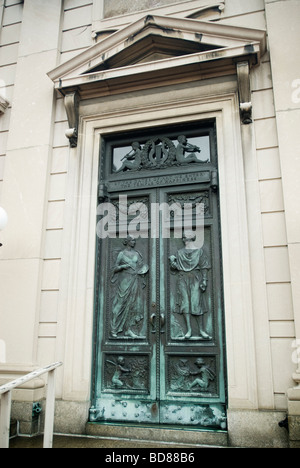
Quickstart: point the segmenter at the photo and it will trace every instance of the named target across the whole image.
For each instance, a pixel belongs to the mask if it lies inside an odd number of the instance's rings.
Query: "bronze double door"
[[[95,290],[95,316],[92,405],[89,419],[94,422],[115,422],[189,426],[220,429],[226,429],[226,387],[219,207],[217,183],[217,158],[214,127],[212,123],[206,127],[172,128],[161,133],[115,136],[102,141],[100,156],[99,199],[97,226],[97,248]]]

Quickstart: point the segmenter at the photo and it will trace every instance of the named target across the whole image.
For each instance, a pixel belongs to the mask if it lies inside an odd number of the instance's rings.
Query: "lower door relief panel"
[[[97,422],[106,421],[115,422],[125,422],[151,424],[160,424],[159,417],[158,406],[157,402],[134,401],[125,399],[118,400],[116,397],[112,399],[102,399],[97,407],[98,408],[91,409],[90,414],[90,422]]]
[[[200,405],[194,404],[175,404],[161,402],[161,411],[160,424],[188,426],[196,426],[199,428],[205,429],[226,430],[227,425],[226,410],[225,405],[213,404]]]
[[[104,367],[103,398],[101,401],[103,415],[103,419],[114,421],[125,421],[149,423],[159,423],[157,405],[155,401],[150,401],[150,382],[151,380],[150,355],[143,355],[124,354],[122,355],[105,355],[104,360]],[[107,392],[109,399],[104,398]]]
[[[204,428],[219,429],[226,429],[226,410],[225,405],[209,402],[219,401],[219,394],[217,372],[217,365],[215,356],[209,356],[201,357],[194,355],[178,356],[172,355],[167,357],[167,362],[166,385],[168,401],[161,402],[160,411],[160,424],[167,424],[199,426]],[[198,404],[202,401],[207,404]]]

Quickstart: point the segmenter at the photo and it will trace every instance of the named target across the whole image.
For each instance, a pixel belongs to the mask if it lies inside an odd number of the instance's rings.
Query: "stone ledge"
[[[251,410],[229,409],[228,412],[228,438],[230,447],[257,448],[289,448],[288,432],[283,428],[279,426],[279,422],[285,419],[286,413],[281,411],[265,410]]]

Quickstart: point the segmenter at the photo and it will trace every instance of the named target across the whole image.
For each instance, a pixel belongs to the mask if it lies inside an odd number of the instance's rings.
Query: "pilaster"
[[[53,0],[49,3],[42,0],[25,0],[24,5],[13,99],[5,167],[2,196],[2,205],[8,214],[10,222],[2,235],[3,243],[0,254],[0,287],[1,307],[0,312],[1,338],[6,344],[6,367],[17,365],[20,370],[25,366],[30,368],[36,364],[38,308],[42,259],[43,231],[45,199],[52,142],[54,99],[53,86],[46,73],[52,67],[57,65],[60,34],[62,0]]]
[[[280,0],[276,2],[269,0],[265,0],[271,63],[274,88],[274,96],[282,176],[286,222],[286,226],[290,271],[294,311],[295,339],[291,347],[291,359],[295,365],[295,371],[292,377],[296,385],[287,391],[290,446],[300,448],[300,361],[298,349],[294,352],[294,345],[298,346],[300,338],[300,317],[298,312],[300,307],[300,274],[299,270],[300,252],[300,215],[298,189],[300,181],[300,161],[298,156],[300,148],[299,142],[300,106],[299,92],[300,88],[299,69],[300,52],[298,47],[300,36],[297,20],[300,14],[300,3],[296,0]],[[278,47],[278,40],[280,36],[280,47]]]

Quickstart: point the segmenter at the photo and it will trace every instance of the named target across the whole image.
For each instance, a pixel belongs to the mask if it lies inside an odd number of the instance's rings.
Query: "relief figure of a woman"
[[[142,321],[145,322],[145,302],[143,289],[146,285],[144,278],[149,269],[148,265],[144,264],[142,254],[135,249],[136,241],[132,236],[128,236],[124,241],[125,249],[119,253],[114,267],[111,282],[116,285],[112,306],[111,331],[112,338],[127,337],[134,339],[143,337],[144,327]],[[138,329],[142,330],[138,335],[137,332]],[[141,326],[137,326],[140,322]]]

